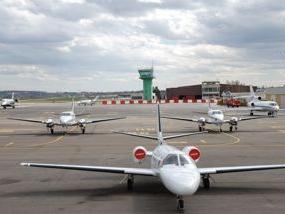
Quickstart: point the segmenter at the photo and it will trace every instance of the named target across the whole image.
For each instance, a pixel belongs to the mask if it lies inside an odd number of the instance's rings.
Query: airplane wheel
[[[6,106],[3,106],[3,109],[6,109]]]
[[[250,116],[253,116],[254,115],[253,112],[250,112]]]
[[[271,116],[273,114],[270,112],[268,112],[268,116]]]
[[[54,129],[52,127],[50,130],[51,134],[54,134]]]
[[[200,125],[199,127],[199,131],[201,132],[202,131],[202,127]]]
[[[231,126],[230,125],[229,131],[232,132],[233,131],[233,127]]]
[[[15,109],[15,106],[11,107],[14,109]]]
[[[222,128],[220,128],[220,132],[223,132]]]
[[[204,177],[203,180],[203,185],[206,190],[209,190],[210,188],[210,182],[209,177]]]
[[[85,128],[82,128],[82,134],[85,134]]]
[[[177,201],[177,209],[178,211],[182,211],[184,208],[184,201],[181,197],[177,197],[179,198]]]
[[[133,190],[134,176],[132,175],[128,175],[127,184],[127,188],[130,192],[131,191]]]
[[[236,125],[235,127],[235,131],[237,131],[238,127]]]

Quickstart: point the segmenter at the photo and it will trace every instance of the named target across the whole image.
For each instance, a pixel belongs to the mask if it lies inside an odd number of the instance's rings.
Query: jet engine
[[[200,117],[198,121],[201,126],[204,126],[206,121],[207,120],[203,117],[201,117],[201,119]]]
[[[196,147],[192,146],[189,146],[185,147],[182,151],[196,162],[198,162],[200,158],[201,154],[200,150]]]
[[[238,123],[238,118],[236,117],[232,117],[230,120],[230,125],[232,125],[236,126]]]
[[[143,161],[143,159],[144,161],[147,155],[147,151],[144,147],[140,146],[136,147],[135,147],[133,151],[133,155],[134,161],[139,163]]]
[[[53,119],[50,118],[46,120],[46,124],[47,128],[50,128],[54,126],[54,122]]]

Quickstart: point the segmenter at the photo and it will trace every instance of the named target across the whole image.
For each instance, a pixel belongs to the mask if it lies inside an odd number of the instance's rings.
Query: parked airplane
[[[20,118],[8,118],[8,119],[21,121],[28,122],[38,123],[45,124],[47,128],[48,129],[49,129],[51,134],[54,134],[54,126],[68,127],[72,126],[76,126],[81,128],[82,135],[83,134],[85,133],[85,129],[87,124],[103,122],[114,120],[125,119],[126,117],[109,118],[92,120],[82,119],[76,119],[76,116],[82,116],[87,114],[76,114],[74,113],[74,109],[75,105],[73,100],[71,111],[66,111],[61,113],[58,122],[55,121],[51,118],[42,121],[40,120],[36,120]]]
[[[3,109],[7,109],[5,108],[10,107],[15,108],[15,103],[19,101],[18,100],[14,98],[14,93],[13,91],[12,96],[9,100],[9,98],[3,99],[2,98],[1,105],[3,108]]]
[[[99,96],[97,96],[93,99],[81,100],[77,102],[78,105],[82,105],[86,106],[87,105],[92,105],[90,106],[95,105],[96,101],[98,100]]]
[[[162,118],[178,120],[186,121],[190,122],[194,122],[198,124],[199,131],[205,130],[206,123],[207,124],[211,124],[215,125],[219,127],[219,131],[222,132],[222,126],[225,124],[229,124],[229,131],[232,132],[234,128],[237,132],[238,127],[238,123],[241,121],[245,121],[249,120],[265,118],[263,117],[246,117],[244,118],[232,117],[229,119],[225,119],[224,120],[225,116],[222,110],[214,109],[211,108],[210,103],[209,104],[208,113],[207,111],[208,118],[202,117],[198,118],[200,119],[190,118],[175,117],[163,116]]]
[[[72,170],[91,171],[110,173],[126,174],[128,175],[127,182],[128,189],[132,189],[135,175],[159,177],[163,185],[171,192],[177,196],[177,208],[180,210],[184,208],[183,196],[191,195],[195,193],[200,185],[201,178],[205,188],[210,189],[210,183],[209,179],[211,174],[215,174],[237,172],[262,170],[279,169],[285,168],[285,164],[275,165],[240,166],[228,167],[197,168],[196,163],[200,158],[201,153],[199,149],[193,146],[186,146],[182,151],[172,146],[167,145],[165,140],[180,137],[201,133],[205,132],[187,133],[173,136],[163,137],[160,117],[159,104],[157,107],[158,122],[157,137],[121,132],[118,133],[159,141],[157,147],[152,151],[147,151],[144,147],[140,146],[136,147],[133,151],[133,155],[134,161],[139,163],[146,160],[148,156],[151,160],[151,168],[133,168],[117,167],[95,166],[56,164],[38,163],[21,163],[22,166],[34,167],[49,168]]]
[[[236,111],[244,111],[242,110],[248,111],[250,112],[250,116],[252,116],[254,115],[254,111],[265,112],[269,113],[268,114],[268,116],[277,116],[278,111],[281,110],[277,102],[273,101],[264,100],[263,101],[261,97],[256,95],[252,86],[250,86],[250,95],[246,96],[237,96],[233,98],[243,98],[247,100],[247,104],[248,108],[244,109],[240,109]]]

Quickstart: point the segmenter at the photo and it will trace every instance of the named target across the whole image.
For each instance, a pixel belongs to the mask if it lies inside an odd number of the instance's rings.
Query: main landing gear
[[[253,116],[254,115],[252,110],[250,113],[250,116]]]
[[[210,178],[209,174],[206,174],[202,176],[203,185],[206,190],[209,190],[210,188]]]
[[[129,174],[127,180],[127,189],[130,191],[134,190],[133,189],[134,179],[134,175]]]
[[[177,210],[179,211],[183,211],[184,207],[184,201],[182,196],[180,195],[178,195],[177,198]]]
[[[203,126],[199,126],[199,130],[200,132],[205,131],[205,127]]]
[[[236,127],[238,126],[230,126],[229,129],[230,133],[231,132],[233,131],[233,127],[234,127],[234,128],[236,132],[238,128]]]
[[[81,130],[82,134],[85,134],[85,127],[81,127]]]
[[[50,133],[53,134],[54,134],[54,129],[52,128],[50,128]]]

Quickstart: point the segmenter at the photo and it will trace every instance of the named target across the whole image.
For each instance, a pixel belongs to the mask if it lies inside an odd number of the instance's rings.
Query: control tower
[[[140,75],[140,79],[144,80],[143,81],[143,99],[146,100],[151,101],[152,99],[152,89],[153,89],[152,85],[152,81],[154,77],[153,74],[153,67],[149,68],[138,68],[138,71]]]

